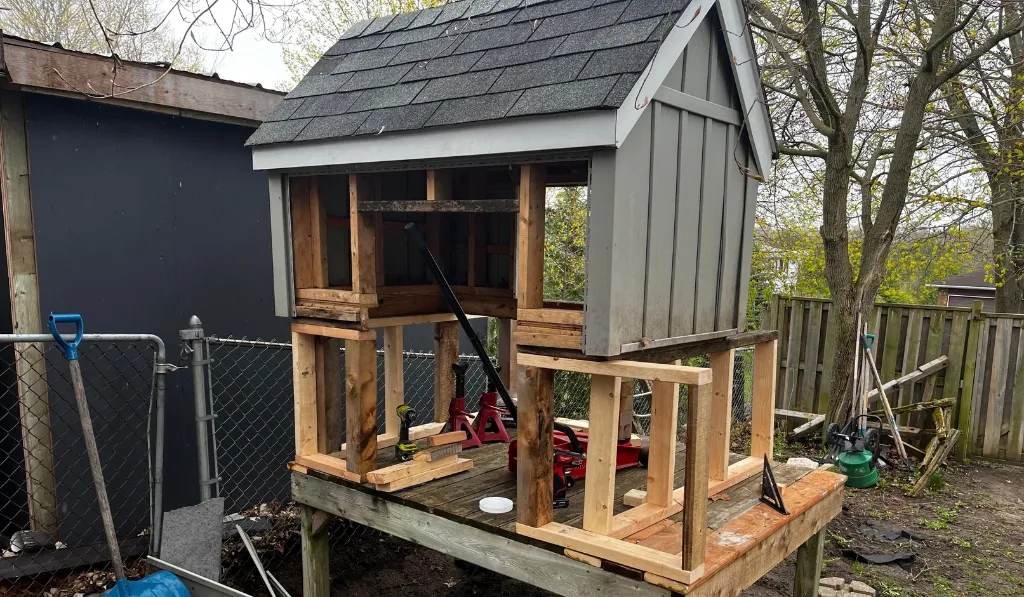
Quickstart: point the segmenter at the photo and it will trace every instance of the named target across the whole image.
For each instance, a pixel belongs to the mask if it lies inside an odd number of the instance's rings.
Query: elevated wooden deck
[[[516,533],[516,511],[498,515],[481,512],[477,504],[482,497],[501,496],[516,501],[516,475],[507,469],[508,445],[498,443],[463,452],[462,456],[473,460],[473,469],[395,493],[378,492],[372,485],[362,485],[293,465],[293,498],[299,503],[367,525],[548,590],[565,595],[621,594],[666,595],[671,592],[699,595],[733,595],[748,586],[818,532],[841,509],[843,476],[780,464],[774,470],[791,514],[785,517],[759,502],[761,475],[756,475],[727,488],[720,486],[707,507],[707,555],[704,575],[692,585],[677,583],[648,572],[606,562],[591,553],[580,553]],[[628,542],[677,559],[682,550],[681,512],[624,538]],[[554,521],[576,528],[582,528],[585,483],[580,481],[569,492],[569,508],[554,510]],[[628,490],[646,488],[647,469],[637,468],[617,472],[615,483],[615,514],[627,511],[621,499]],[[393,449],[380,449],[377,464],[382,467],[394,461]],[[676,458],[676,487],[683,486],[684,457]],[[733,454],[730,461],[743,464],[745,457]]]

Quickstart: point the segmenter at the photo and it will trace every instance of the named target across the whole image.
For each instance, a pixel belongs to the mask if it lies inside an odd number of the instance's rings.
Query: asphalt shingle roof
[[[514,117],[619,107],[690,0],[461,0],[430,9],[357,22],[335,43],[247,142],[254,145],[365,135]]]

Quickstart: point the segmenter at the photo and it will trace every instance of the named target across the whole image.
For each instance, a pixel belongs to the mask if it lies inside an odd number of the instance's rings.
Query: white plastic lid
[[[484,512],[494,514],[501,514],[510,512],[513,508],[513,503],[510,499],[502,497],[485,497],[479,501],[479,507]]]

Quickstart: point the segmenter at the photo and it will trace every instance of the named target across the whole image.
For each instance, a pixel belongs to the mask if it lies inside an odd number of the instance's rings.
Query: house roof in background
[[[149,63],[119,60],[111,56],[67,50],[58,45],[29,40],[3,34],[0,58],[0,77],[26,91],[59,95],[200,119],[209,119],[256,125],[270,115],[284,96],[283,92],[222,79],[216,75],[204,75],[168,68],[167,63]]]
[[[248,141],[249,146],[340,138],[496,120],[513,117],[619,108],[691,0],[462,0],[434,8],[363,21],[352,26],[323,57]]]
[[[972,272],[965,274],[950,276],[927,285],[932,287],[943,288],[978,289],[988,289],[995,290],[995,285],[986,280],[986,273],[984,269],[979,269]]]

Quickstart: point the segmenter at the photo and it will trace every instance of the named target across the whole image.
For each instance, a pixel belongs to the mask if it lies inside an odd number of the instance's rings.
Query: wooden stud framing
[[[350,246],[351,250],[351,270],[352,290],[357,293],[375,293],[377,289],[376,258],[377,242],[375,238],[374,218],[372,214],[359,212],[357,204],[361,201],[369,201],[375,199],[376,191],[373,175],[365,174],[349,174],[349,212],[351,236]]]
[[[773,455],[774,414],[777,364],[777,339],[755,345],[753,361],[753,387],[751,425],[751,455],[756,458],[766,454],[770,461]]]
[[[500,368],[499,376],[512,397],[517,395],[516,383],[518,379],[517,349],[514,340],[514,333],[517,324],[515,320],[505,319],[498,319],[498,360]]]
[[[377,402],[377,379],[376,342],[368,340],[364,341],[347,340],[346,345],[345,367],[346,371],[346,462],[348,471],[362,476],[376,468],[377,432],[376,406]]]
[[[342,444],[341,403],[342,388],[341,359],[341,345],[338,339],[320,336],[315,336],[316,386],[316,415],[318,452],[328,454],[339,450]]]
[[[712,480],[725,480],[728,475],[731,433],[732,403],[732,390],[735,350],[729,350],[710,354],[710,366],[713,372],[713,399],[711,407],[711,423],[709,439],[709,475]]]
[[[292,322],[292,331],[308,335],[313,335],[332,338],[342,340],[375,340],[376,336],[376,332],[372,330],[361,330],[332,325],[328,322],[319,322],[315,324],[296,321]]]
[[[397,437],[400,430],[400,419],[396,411],[404,401],[403,327],[399,326],[384,327],[384,338],[385,394],[384,402],[385,414],[385,434]]]
[[[703,565],[705,553],[706,511],[708,496],[708,473],[709,455],[707,447],[713,394],[710,384],[698,385],[690,385],[688,391],[687,414],[687,434],[685,456],[685,477],[687,483],[683,506],[682,569],[687,570],[694,570]]]
[[[327,227],[326,202],[322,200],[319,190],[319,177],[295,177],[290,179],[290,194],[293,242],[293,259],[295,289],[324,289],[328,287],[327,241]]]
[[[317,453],[318,446],[317,433],[318,426],[317,420],[316,342],[314,336],[292,332],[293,388],[294,399],[296,455],[301,456]]]
[[[519,416],[517,434],[518,443],[517,466],[517,492],[516,509],[518,526],[540,527],[552,522],[553,515],[553,370],[528,366],[518,368],[520,373],[518,404]]]
[[[521,165],[519,190],[520,200],[517,267],[518,271],[518,300],[519,308],[537,309],[543,307],[544,220],[545,198],[545,166],[536,164]]]
[[[704,368],[620,360],[604,361],[588,361],[524,353],[519,353],[518,358],[519,366],[530,366],[616,377],[628,377],[653,381],[665,381],[683,384],[709,384],[712,380],[711,369]]]
[[[629,441],[632,436],[634,413],[634,404],[635,380],[628,378],[622,378],[620,383],[619,400],[618,429],[616,439],[619,441]]]
[[[650,439],[647,478],[647,491],[646,502],[656,507],[666,507],[673,503],[677,430],[679,403],[679,384],[658,381],[652,383]]]
[[[458,361],[459,335],[459,323],[447,321],[435,324],[434,391],[434,422],[446,422],[449,417],[449,406],[454,395],[455,387],[453,367]]]
[[[614,500],[621,379],[608,376],[592,375],[590,385],[590,400],[589,437],[587,451],[586,487],[584,495],[583,529],[606,536],[612,529],[612,519],[614,512]]]

